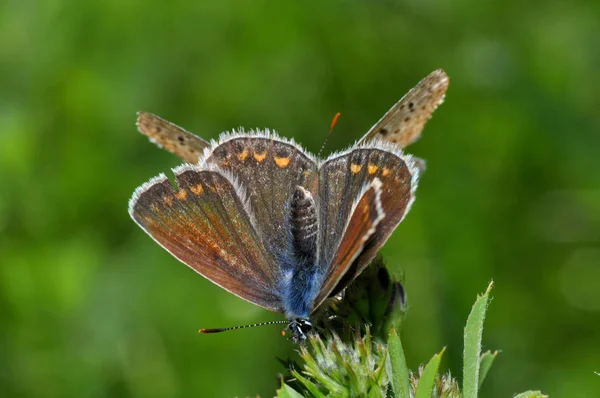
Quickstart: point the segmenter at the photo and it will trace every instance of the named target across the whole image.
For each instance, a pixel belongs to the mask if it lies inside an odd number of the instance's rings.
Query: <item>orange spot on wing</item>
[[[255,153],[254,155],[254,159],[258,162],[260,163],[266,159],[267,153],[265,152],[261,153]]]
[[[374,174],[378,170],[378,166],[372,164],[368,164],[368,174]]]
[[[244,161],[248,156],[249,153],[247,149],[243,149],[245,150],[237,155],[237,156],[240,161]]]
[[[354,174],[358,173],[362,169],[362,165],[356,164],[351,164],[350,167],[351,172]]]
[[[386,176],[390,173],[390,169],[389,168],[385,168],[385,166],[382,170],[382,174],[380,174],[384,177]]]
[[[184,189],[182,189],[176,193],[175,196],[178,200],[183,201],[185,201],[187,198],[187,191]]]
[[[288,157],[275,157],[274,159],[277,166],[281,168],[284,168],[288,166],[290,162],[290,158]]]
[[[191,187],[190,190],[196,195],[201,195],[204,191],[204,189],[202,185],[201,184],[197,184],[197,185]]]

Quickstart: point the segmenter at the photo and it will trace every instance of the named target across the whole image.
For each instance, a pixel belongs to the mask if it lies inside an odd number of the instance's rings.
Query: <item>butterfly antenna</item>
[[[233,330],[248,328],[268,325],[279,324],[286,324],[290,322],[286,320],[280,320],[278,321],[271,321],[253,324],[248,325],[238,326],[223,328],[218,328],[200,329],[197,333],[203,334],[218,333]]]
[[[331,134],[332,133],[335,126],[336,125],[341,114],[340,112],[337,112],[333,118],[331,123],[329,132],[326,137],[317,155],[317,157],[319,157],[326,145]]]

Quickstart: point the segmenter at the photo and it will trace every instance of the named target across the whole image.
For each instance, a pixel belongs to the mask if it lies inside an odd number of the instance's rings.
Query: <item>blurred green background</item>
[[[286,357],[295,349],[273,326],[220,335],[197,336],[196,329],[249,323],[282,318],[235,298],[180,264],[142,232],[127,216],[128,198],[139,184],[179,163],[175,157],[151,145],[134,127],[136,110],[152,111],[208,139],[235,127],[269,127],[317,152],[337,111],[343,113],[327,149],[341,149],[357,140],[393,103],[433,69],[444,68],[452,80],[446,99],[426,128],[423,138],[408,150],[429,162],[412,211],[383,250],[389,266],[406,271],[410,310],[402,334],[411,369],[447,345],[443,367],[461,377],[462,329],[475,296],[493,279],[495,287],[484,334],[484,348],[502,350],[483,387],[482,397],[503,397],[532,388],[560,397],[600,396],[600,342],[600,45],[600,3],[591,0],[559,1],[334,1],[283,2],[265,1],[173,1],[151,3],[139,0],[88,2],[6,0],[0,6],[0,389],[1,397],[148,397],[273,396],[282,367],[273,357]]]

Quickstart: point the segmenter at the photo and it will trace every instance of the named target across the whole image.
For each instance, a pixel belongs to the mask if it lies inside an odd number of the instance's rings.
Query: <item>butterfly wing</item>
[[[291,240],[290,235],[290,202],[298,186],[303,187],[316,197],[318,175],[316,162],[303,151],[298,145],[267,133],[257,134],[250,133],[245,135],[238,134],[223,138],[220,143],[215,145],[205,159],[206,165],[214,165],[233,174],[246,191],[255,219],[255,225],[267,250],[278,260],[289,255],[288,251]]]
[[[259,237],[251,222],[250,213],[245,204],[241,190],[226,173],[216,170],[203,170],[197,166],[185,165],[175,169],[178,189],[174,189],[166,176],[160,175],[137,189],[130,201],[129,212],[134,221],[158,243],[179,260],[214,283],[245,300],[273,311],[281,311],[280,298],[275,290],[277,275],[277,269],[272,258],[261,244]]]
[[[145,135],[154,143],[160,147],[176,155],[188,163],[196,163],[203,153],[204,149],[210,146],[208,142],[176,125],[161,118],[153,114],[144,112],[138,112],[138,118],[136,124],[140,132]]]
[[[395,144],[400,148],[404,148],[417,140],[420,136],[425,124],[435,110],[443,101],[449,82],[448,77],[442,69],[438,69],[426,77],[395,104],[365,135],[359,142],[365,142],[376,139],[387,141]]]
[[[334,155],[320,167],[320,225],[324,226],[319,237],[320,257],[319,263],[326,271],[321,289],[314,303],[314,309],[330,295],[342,289],[367,266],[409,210],[413,201],[418,179],[418,170],[410,156],[405,155],[388,145],[380,143],[353,149],[341,155]],[[364,186],[370,187],[365,191]]]

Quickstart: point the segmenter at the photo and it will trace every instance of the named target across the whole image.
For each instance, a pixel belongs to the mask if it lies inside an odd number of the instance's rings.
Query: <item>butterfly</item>
[[[208,142],[152,114],[139,113],[138,128],[154,142],[188,162],[174,169],[175,185],[163,174],[153,178],[136,189],[129,203],[129,212],[134,221],[155,241],[179,260],[203,276],[236,296],[269,310],[284,313],[294,342],[303,342],[312,328],[311,315],[326,299],[339,293],[364,270],[408,212],[413,202],[422,166],[419,160],[402,152],[402,148],[417,139],[426,121],[443,98],[448,80],[443,71],[437,70],[427,77],[404,97],[356,144],[344,151],[319,159],[294,142],[269,131],[237,131],[222,134],[217,141]]]

